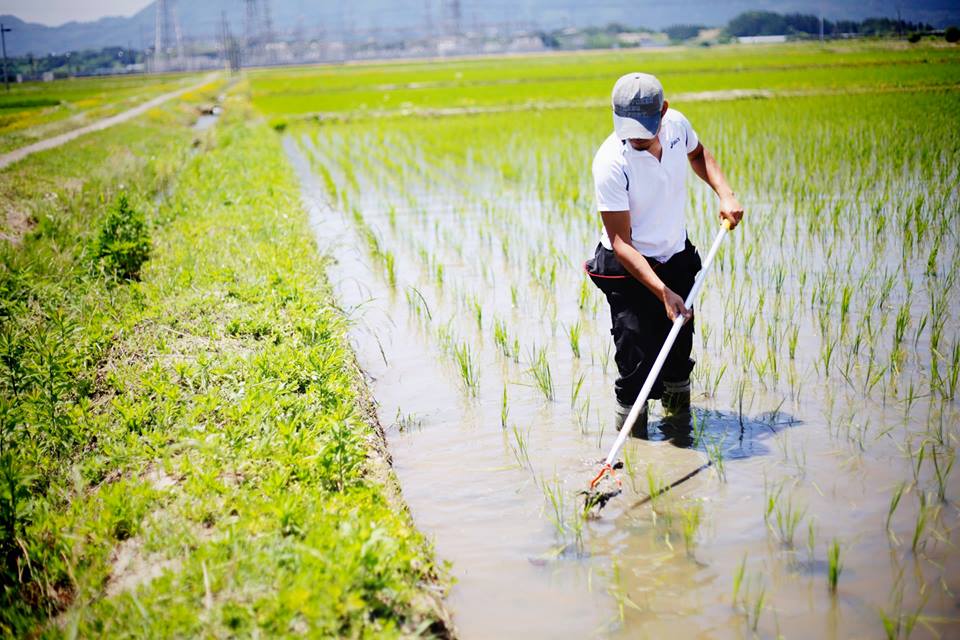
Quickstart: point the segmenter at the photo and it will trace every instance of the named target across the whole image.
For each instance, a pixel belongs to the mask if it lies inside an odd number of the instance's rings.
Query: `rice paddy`
[[[338,297],[353,319],[353,341],[384,415],[417,415],[420,426],[388,433],[397,472],[415,519],[459,579],[449,599],[463,636],[604,637],[677,636],[947,637],[958,628],[958,430],[960,222],[960,100],[957,49],[876,44],[689,50],[306,69],[252,74],[254,105],[283,126],[284,147],[298,174]],[[649,441],[631,441],[624,452],[623,495],[593,521],[573,506],[613,437],[614,380],[608,308],[579,266],[597,244],[599,225],[589,168],[594,151],[611,129],[606,99],[614,78],[632,69],[658,73],[672,105],[684,113],[719,161],[746,210],[745,220],[722,247],[698,305],[693,390],[695,429],[685,438],[669,431],[654,403]],[[691,241],[703,248],[717,228],[715,195],[691,176],[686,220]],[[677,479],[703,466],[690,480],[664,492]]]

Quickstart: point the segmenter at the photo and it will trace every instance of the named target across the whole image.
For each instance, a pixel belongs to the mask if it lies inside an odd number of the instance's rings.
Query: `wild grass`
[[[211,146],[192,156],[188,115],[163,109],[18,164],[13,170],[31,188],[17,198],[31,198],[43,232],[19,247],[2,245],[3,275],[4,297],[0,463],[4,484],[4,561],[0,627],[13,636],[43,634],[56,616],[77,636],[193,636],[202,615],[209,634],[256,635],[305,623],[317,635],[376,635],[404,624],[431,626],[438,619],[419,604],[423,585],[442,571],[405,512],[391,508],[384,482],[372,465],[376,432],[362,417],[363,385],[346,342],[345,325],[325,287],[315,286],[324,270],[276,135],[237,101]],[[86,247],[121,185],[147,221],[153,247],[134,284],[90,272]],[[159,575],[131,591],[122,587],[125,569],[113,562],[114,554],[132,550],[136,561],[158,567]],[[361,602],[381,602],[376,622],[363,611],[339,606],[344,592]],[[269,591],[274,606],[255,614],[248,604]],[[77,179],[43,205],[49,185]],[[305,598],[317,605],[312,614],[297,604]],[[10,269],[29,262],[32,270]]]

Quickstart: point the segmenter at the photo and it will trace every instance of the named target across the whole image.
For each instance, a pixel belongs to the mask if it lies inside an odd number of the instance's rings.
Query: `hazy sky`
[[[12,14],[28,22],[36,22],[47,25],[56,26],[72,20],[85,21],[95,20],[106,15],[118,15],[129,16],[146,6],[152,0],[0,0],[0,14]]]

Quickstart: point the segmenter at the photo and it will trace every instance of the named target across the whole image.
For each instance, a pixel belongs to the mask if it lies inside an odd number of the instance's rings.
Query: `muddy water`
[[[353,205],[395,259],[394,285],[344,207],[331,205],[317,166],[341,182],[336,165],[307,139],[287,138],[284,146],[299,177],[320,251],[332,258],[327,273],[352,323],[351,338],[372,385],[404,494],[419,528],[432,538],[457,581],[448,601],[463,638],[658,637],[669,632],[677,637],[876,637],[882,634],[879,611],[912,611],[923,601],[925,615],[942,618],[915,628],[914,637],[955,631],[960,562],[953,549],[957,511],[949,504],[937,514],[942,539],[929,539],[923,555],[902,552],[913,532],[917,501],[906,496],[887,533],[884,523],[892,489],[911,474],[895,438],[876,436],[869,456],[848,435],[862,422],[922,430],[932,417],[873,403],[812,378],[793,395],[751,387],[741,394],[730,375],[707,395],[700,380],[694,396],[701,433],[697,449],[677,447],[659,434],[656,405],[650,441],[630,440],[624,453],[630,464],[620,475],[626,492],[576,534],[576,498],[611,443],[613,363],[605,304],[578,305],[581,275],[576,265],[593,245],[593,230],[568,226],[558,234],[531,194],[502,194],[507,205],[520,210],[531,238],[548,233],[558,255],[574,256],[556,270],[555,283],[533,282],[530,241],[505,229],[499,240],[486,230],[494,197],[487,193],[480,205],[459,187],[443,187],[410,178],[406,197],[388,203],[382,195],[392,187],[383,177],[355,175],[363,195]],[[480,376],[476,398],[466,390],[446,342],[471,347]],[[788,501],[801,516],[792,548],[778,540],[776,512],[765,518],[766,495],[781,495],[777,508],[785,522]],[[553,400],[546,399],[529,372],[535,348],[544,348],[555,387]],[[712,456],[715,463],[654,502],[632,507],[649,493],[648,477],[663,485],[704,466]],[[844,569],[836,596],[827,589],[827,545],[835,538],[841,546]],[[725,299],[709,286],[697,317],[716,333]],[[502,319],[520,346],[518,358],[503,356],[493,339],[493,318]],[[581,358],[574,357],[565,331],[578,320],[582,322]],[[693,225],[692,240],[704,247],[713,227]],[[683,539],[683,523],[701,514],[689,547]],[[716,374],[723,362],[701,357],[701,367]],[[562,495],[560,524],[547,494]],[[743,562],[744,576],[734,605],[734,576]],[[946,406],[940,420],[956,421],[955,406]],[[426,254],[445,265],[442,278]],[[502,427],[504,388],[507,396],[506,428]],[[516,243],[510,250],[499,246],[505,236]],[[582,387],[572,403],[573,390],[582,375]],[[815,533],[808,548],[808,522]]]

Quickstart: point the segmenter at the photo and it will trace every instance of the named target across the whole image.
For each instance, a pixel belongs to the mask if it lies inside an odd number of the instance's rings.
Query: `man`
[[[618,405],[616,427],[621,428],[677,315],[687,318],[649,396],[661,400],[666,415],[662,430],[678,444],[688,444],[690,429],[690,374],[692,370],[693,310],[685,308],[684,301],[701,266],[699,255],[687,237],[684,219],[687,163],[720,197],[720,217],[735,227],[744,212],[711,153],[704,148],[687,119],[664,99],[662,85],[653,75],[632,72],[618,79],[612,93],[614,131],[597,150],[592,168],[603,232],[594,257],[584,267],[606,296],[610,306],[618,372],[615,390]],[[636,437],[647,438],[647,410],[645,406],[631,432]]]

